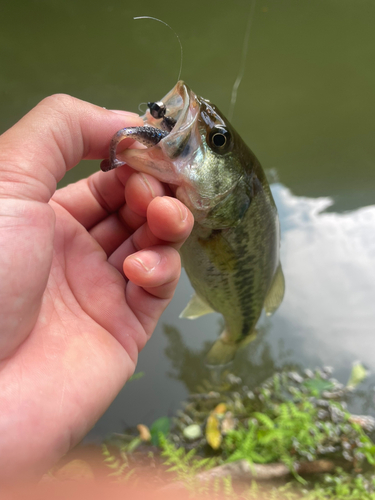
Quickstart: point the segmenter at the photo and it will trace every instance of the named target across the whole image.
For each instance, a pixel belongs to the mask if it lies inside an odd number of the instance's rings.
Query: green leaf
[[[120,466],[120,460],[117,459],[114,463],[107,464],[106,463],[107,467],[111,468],[116,469]]]
[[[314,394],[318,394],[319,395],[324,391],[331,390],[334,386],[334,384],[330,381],[319,378],[311,378],[313,379],[308,379],[303,382],[303,385],[308,389]]]
[[[129,378],[128,382],[137,380],[143,377],[146,374],[143,372],[139,372],[134,374]]]
[[[127,445],[126,450],[128,453],[132,453],[142,442],[142,440],[138,437],[136,437]]]
[[[375,461],[374,457],[371,453],[365,452],[365,455],[367,460],[371,465],[375,465]]]
[[[192,449],[187,453],[186,452],[185,458],[184,458],[186,462],[190,462],[188,461],[196,454],[196,450],[194,448]]]
[[[102,454],[105,456],[109,456],[111,455],[109,451],[107,446],[104,444],[102,444]]]
[[[253,415],[259,422],[269,429],[274,429],[275,425],[275,424],[266,414],[258,412],[254,412]]]
[[[162,417],[154,421],[154,422],[150,428],[151,437],[151,441],[154,446],[160,446],[159,435],[161,433],[164,437],[168,435],[170,428],[170,419],[167,417]]]
[[[348,389],[352,390],[356,388],[360,383],[366,379],[369,374],[368,370],[366,370],[364,366],[358,361],[353,363],[351,374],[348,381],[347,386]]]
[[[265,463],[269,460],[268,459],[267,457],[260,454],[254,451],[251,454],[251,460],[250,462],[261,463]],[[247,460],[249,461],[249,459]]]

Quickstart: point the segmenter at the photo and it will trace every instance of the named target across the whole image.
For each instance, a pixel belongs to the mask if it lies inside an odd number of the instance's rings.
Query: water
[[[375,317],[375,119],[375,36],[373,28],[375,5],[374,0],[257,0],[246,69],[238,94],[233,123],[261,161],[273,182],[272,188],[280,214],[282,230],[282,261],[287,284],[285,301],[273,317],[261,319],[259,338],[238,354],[232,369],[251,386],[261,381],[276,369],[286,365],[310,368],[323,364],[332,365],[339,380],[346,383],[353,361],[360,360],[375,374]],[[179,45],[172,32],[158,22],[133,20],[134,16],[150,15],[163,19],[179,34],[184,48],[183,79],[198,93],[211,100],[225,112],[229,110],[231,89],[239,68],[243,40],[250,4],[241,0],[208,2],[99,1],[20,0],[3,2],[0,9],[0,131],[4,131],[47,94],[64,92],[109,108],[136,110],[141,102],[158,100],[175,85],[180,62]],[[184,275],[171,305],[163,316],[151,340],[140,356],[137,371],[145,371],[144,377],[127,385],[88,436],[88,440],[100,439],[109,433],[140,423],[149,424],[158,417],[172,414],[189,392],[207,383],[211,375],[203,363],[204,355],[221,330],[221,317],[215,314],[193,321],[177,319],[193,291]],[[370,376],[362,391],[362,397],[351,401],[352,410],[374,412],[373,403],[375,376]],[[63,182],[72,182],[98,169],[98,162],[86,162],[69,172]]]

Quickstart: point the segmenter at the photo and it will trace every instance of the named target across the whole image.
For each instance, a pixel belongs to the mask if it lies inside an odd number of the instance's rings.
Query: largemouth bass
[[[208,354],[206,363],[214,365],[225,364],[232,360],[239,346],[255,336],[255,327],[264,306],[266,314],[272,314],[282,301],[284,293],[284,279],[279,259],[280,232],[277,210],[266,177],[258,160],[217,107],[204,98],[197,96],[184,82],[180,81],[159,103],[149,103],[149,109],[143,117],[145,126],[121,129],[112,139],[109,159],[102,162],[101,169],[106,171],[126,163],[137,170],[149,174],[170,185],[176,197],[186,205],[194,215],[195,223],[192,233],[180,251],[183,265],[196,293],[180,316],[192,319],[213,311],[221,312],[225,321],[225,329]],[[146,145],[146,149],[128,149],[116,156],[117,143],[129,136]]]

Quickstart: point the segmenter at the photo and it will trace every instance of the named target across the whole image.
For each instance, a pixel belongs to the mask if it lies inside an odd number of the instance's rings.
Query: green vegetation
[[[197,458],[195,450],[193,449],[188,452],[183,448],[176,448],[168,439],[163,436],[160,437],[160,442],[162,450],[161,455],[163,458],[163,464],[168,466],[167,472],[173,473],[175,477],[178,481],[182,481],[187,489],[194,493],[208,493],[210,490],[209,486],[201,483],[197,478],[198,473],[208,470],[217,465],[217,460],[214,458]],[[225,484],[228,490],[228,480]]]
[[[219,388],[191,395],[173,420],[163,417],[155,421],[149,429],[143,425],[139,425],[136,432],[113,436],[102,448],[103,461],[108,470],[108,477],[118,481],[136,481],[142,478],[146,462],[157,476],[156,486],[165,485],[165,474],[194,494],[206,494],[211,498],[220,493],[221,498],[252,500],[257,498],[291,500],[302,498],[309,500],[375,500],[375,445],[371,437],[374,426],[374,418],[349,414],[345,406],[355,387],[365,378],[366,372],[359,363],[355,368],[346,387],[331,378],[330,369],[300,372],[283,371],[274,375],[257,388],[251,391],[234,375],[226,374],[224,384]],[[260,463],[269,481],[257,480]],[[278,464],[283,464],[283,477],[272,475]],[[218,477],[211,472],[213,467],[221,471],[226,467],[225,473]],[[241,469],[241,460],[251,465]],[[226,476],[228,466],[232,467],[230,476]]]
[[[214,498],[213,493],[220,493],[220,498],[230,498],[234,500],[257,500],[261,498],[265,500],[297,500],[302,498],[306,500],[375,500],[375,477],[372,470],[363,474],[350,472],[345,472],[342,468],[337,467],[334,474],[325,474],[320,478],[316,478],[302,487],[299,482],[288,482],[281,486],[270,486],[266,484],[252,481],[251,486],[241,490],[234,488],[230,477],[222,478],[216,478],[210,483],[203,483],[196,479],[197,472],[208,469],[215,464],[207,459],[196,460],[193,451],[187,452],[182,448],[176,449],[166,440],[163,444],[162,456],[167,459],[167,464],[172,466],[169,470],[177,473],[178,481],[183,481],[187,488],[194,493],[202,495],[207,494],[210,498]]]
[[[374,424],[373,419],[357,418],[351,415],[346,409],[345,399],[350,395],[352,389],[343,386],[331,378],[329,370],[316,370],[315,374],[309,371],[302,374],[295,372],[285,372],[277,373],[252,392],[241,385],[241,381],[232,375],[229,377],[232,384],[231,390],[191,395],[183,411],[178,415],[171,438],[174,443],[187,449],[194,448],[202,455],[212,452],[224,461],[246,459],[250,462],[259,463],[284,462],[293,472],[295,463],[323,458],[347,462],[355,469],[359,469],[366,462],[373,465],[375,461],[375,448],[369,436]],[[221,439],[219,446],[208,448],[210,428],[208,429],[209,415],[216,418]],[[203,437],[193,440],[186,439],[184,431],[193,423],[201,425]],[[217,412],[218,406],[222,406],[221,412]]]
[[[372,441],[362,428],[344,408],[342,403],[333,400],[319,399],[322,389],[318,390],[319,385],[323,386],[321,377],[310,379],[301,384],[300,390],[293,388],[290,394],[281,392],[280,380],[276,374],[272,382],[272,390],[261,390],[263,408],[262,412],[256,411],[249,413],[248,425],[240,424],[236,430],[229,431],[225,437],[222,447],[224,456],[228,456],[227,461],[245,459],[252,463],[265,463],[284,462],[299,481],[304,482],[295,470],[295,464],[306,460],[310,462],[323,457],[339,461],[343,459],[352,464],[355,469],[361,468],[366,462],[374,466],[375,461],[375,447]]]

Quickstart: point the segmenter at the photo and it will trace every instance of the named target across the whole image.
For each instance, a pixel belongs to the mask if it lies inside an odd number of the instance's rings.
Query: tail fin
[[[231,362],[234,358],[240,344],[228,343],[224,342],[220,337],[213,345],[209,351],[206,357],[205,364],[211,366],[216,366],[225,365]]]
[[[255,329],[252,333],[239,342],[229,342],[225,340],[225,330],[220,337],[213,345],[209,351],[206,357],[205,363],[209,366],[222,366],[228,364],[232,362],[238,350],[249,343],[255,339],[257,333]]]

